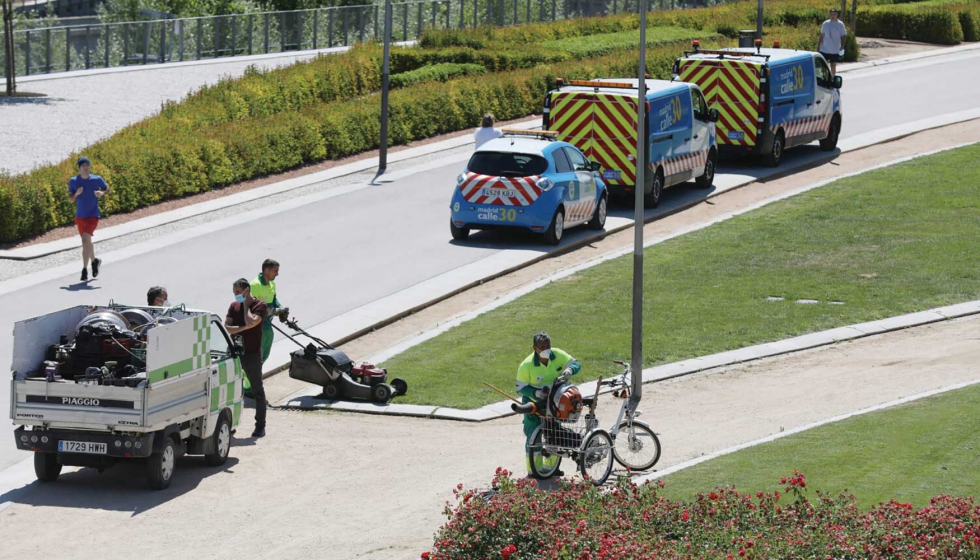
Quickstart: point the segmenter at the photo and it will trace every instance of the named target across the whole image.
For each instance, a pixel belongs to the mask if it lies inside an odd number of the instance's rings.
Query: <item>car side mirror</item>
[[[718,110],[716,109],[710,109],[709,112],[709,120],[712,122],[716,123],[718,122],[720,118],[720,114]]]
[[[833,84],[834,88],[839,89],[842,87],[842,83],[843,81],[841,76],[836,76],[835,75]]]
[[[599,162],[593,161],[591,162],[590,163],[590,167],[591,171],[596,172],[601,170],[601,165]]]
[[[243,337],[239,335],[233,337],[233,344],[237,355],[242,355],[244,352],[244,344]]]

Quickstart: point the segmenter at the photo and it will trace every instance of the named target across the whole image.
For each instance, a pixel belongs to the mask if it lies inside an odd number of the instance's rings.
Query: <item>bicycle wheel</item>
[[[659,461],[661,450],[659,439],[649,426],[641,422],[635,421],[631,423],[625,421],[620,424],[618,433],[614,441],[613,453],[616,461],[628,469],[638,471],[645,471],[650,469]]]
[[[540,479],[547,479],[552,477],[559,468],[561,461],[561,456],[545,449],[543,442],[543,430],[539,429],[534,435],[531,443],[528,448],[528,457],[527,455],[528,466],[531,474]]]
[[[603,430],[596,430],[587,435],[583,445],[582,451],[579,455],[579,464],[582,475],[597,486],[601,486],[608,478],[612,470],[613,460],[613,441],[607,432]]]

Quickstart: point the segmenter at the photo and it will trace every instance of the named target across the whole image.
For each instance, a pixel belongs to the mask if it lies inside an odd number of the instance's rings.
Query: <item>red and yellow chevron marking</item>
[[[760,65],[741,60],[727,59],[729,60],[683,60],[678,73],[681,80],[697,84],[702,90],[710,107],[718,109],[720,118],[717,124],[718,143],[739,146],[753,146],[756,142],[759,123],[761,86],[759,74]]]
[[[621,172],[620,180],[604,180],[609,185],[633,185],[635,181],[636,100],[619,94],[580,92],[558,93],[553,95],[550,129],[558,132],[558,139],[575,145],[591,160],[598,161],[604,170],[617,170]]]
[[[468,172],[459,188],[464,198],[470,203],[512,206],[527,206],[533,203],[543,191],[536,184],[540,176],[520,177],[501,177],[484,175]]]

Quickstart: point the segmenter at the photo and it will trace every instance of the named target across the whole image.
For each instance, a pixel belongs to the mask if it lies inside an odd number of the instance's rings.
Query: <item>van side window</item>
[[[562,149],[557,149],[553,151],[553,156],[555,163],[557,173],[570,173],[572,169],[564,150]]]
[[[707,122],[709,120],[708,115],[709,110],[706,101],[703,96],[702,93],[693,89],[691,91],[694,116],[699,120]]]
[[[213,319],[210,328],[210,352],[213,360],[219,361],[227,359],[231,356],[231,350],[232,346],[226,337],[223,330],[217,320]]]
[[[584,156],[579,151],[574,149],[564,148],[564,150],[569,158],[573,169],[576,171],[589,171],[590,167],[588,162]]]
[[[815,58],[815,70],[817,85],[820,87],[828,89],[832,88],[833,80],[831,72],[825,61],[821,58]]]

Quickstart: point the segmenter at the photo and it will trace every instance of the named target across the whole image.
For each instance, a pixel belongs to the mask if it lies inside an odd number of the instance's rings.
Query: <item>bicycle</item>
[[[599,429],[595,411],[600,387],[597,383],[595,397],[582,399],[577,389],[561,380],[556,380],[548,392],[543,413],[538,408],[538,403],[511,404],[512,410],[525,414],[540,414],[543,418],[542,423],[531,436],[531,442],[528,447],[528,459],[532,474],[538,479],[549,479],[557,472],[563,458],[568,458],[576,463],[583,477],[600,487],[611,475],[613,463],[613,439],[607,431]],[[554,395],[574,390],[574,409],[560,412],[553,405]]]
[[[661,453],[661,445],[658,437],[647,424],[636,419],[641,413],[632,401],[632,369],[628,363],[614,359],[615,364],[623,366],[624,370],[616,377],[604,382],[600,380],[598,385],[612,387],[614,397],[624,400],[616,422],[608,432],[614,442],[613,453],[616,461],[629,470],[644,471],[651,469],[659,460]],[[620,436],[625,429],[625,437]]]

